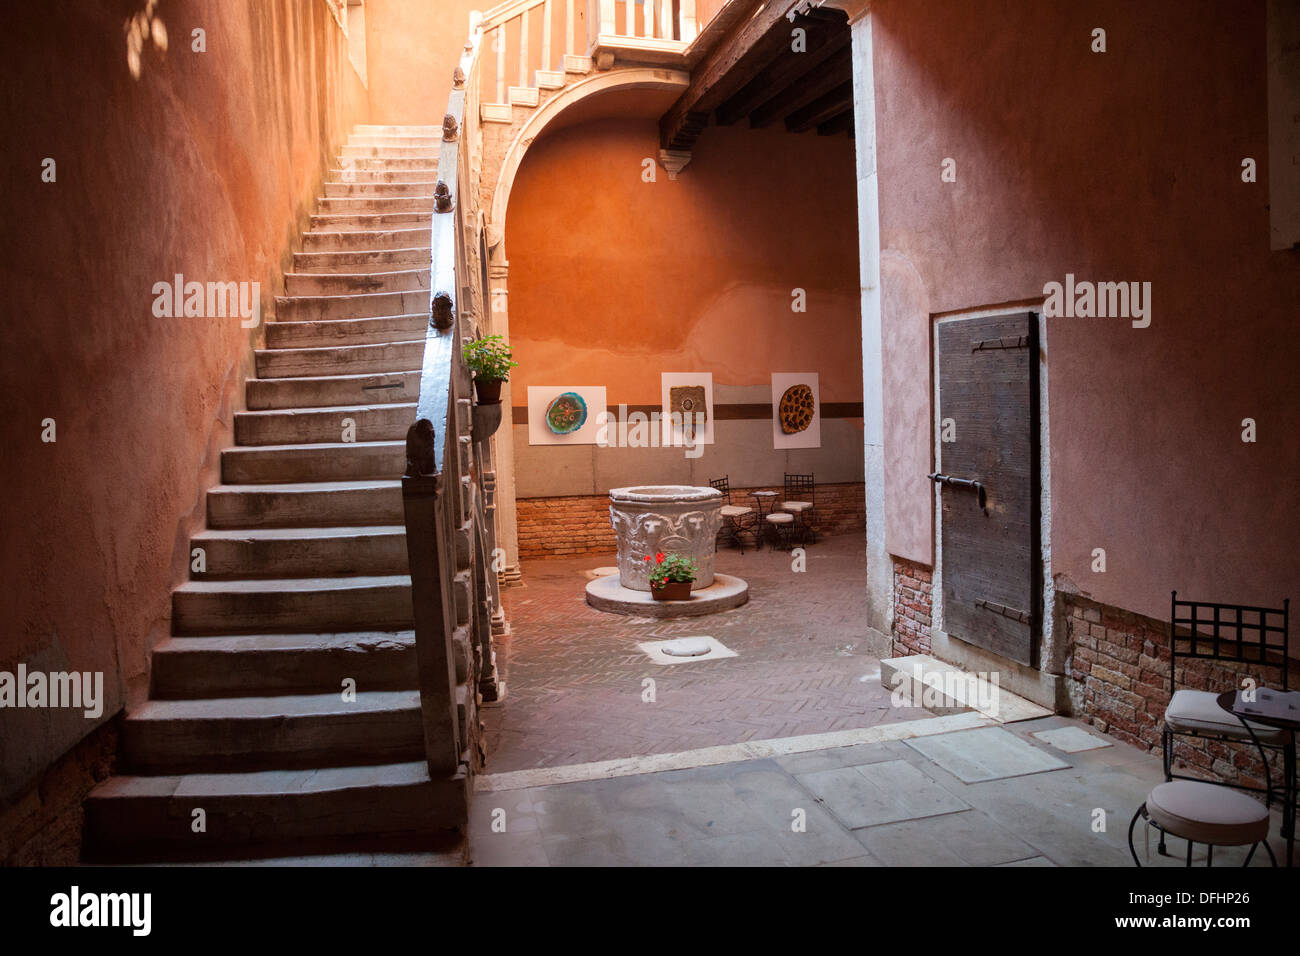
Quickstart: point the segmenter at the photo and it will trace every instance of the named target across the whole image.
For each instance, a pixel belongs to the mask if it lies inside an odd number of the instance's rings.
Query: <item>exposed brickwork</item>
[[[1164,713],[1170,698],[1170,660],[1167,623],[1072,596],[1063,597],[1063,615],[1068,637],[1067,678],[1079,685],[1073,698],[1082,701],[1083,717],[1108,734],[1135,746],[1160,750]],[[1175,738],[1174,755],[1176,771],[1257,786],[1263,785],[1263,770],[1257,752],[1248,746],[1232,745],[1181,736]],[[1218,692],[1239,687],[1242,675],[1251,674],[1259,681],[1273,686],[1277,678],[1276,668],[1260,673],[1237,663],[1178,659],[1177,687]],[[1273,777],[1279,780],[1280,756]]]
[[[932,608],[932,572],[930,568],[908,560],[895,557],[893,561],[893,635],[896,655],[929,654],[931,649],[930,631]]]
[[[55,762],[26,790],[0,809],[0,866],[71,866],[80,863],[84,818],[82,804],[85,797],[96,784],[109,776],[114,763],[119,735],[118,720],[103,724]]]
[[[609,516],[609,500],[607,495],[593,496],[572,496],[517,499],[517,509],[519,552],[521,557],[561,556],[615,551],[616,543]],[[832,535],[865,532],[865,496],[863,483],[818,484],[815,496],[816,513],[815,528],[819,534]],[[781,493],[782,487],[771,486],[764,488],[732,489],[731,496],[734,504],[753,504],[746,494],[755,490],[771,490]]]

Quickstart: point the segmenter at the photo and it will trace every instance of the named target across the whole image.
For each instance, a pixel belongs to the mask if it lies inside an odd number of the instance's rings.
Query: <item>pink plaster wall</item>
[[[1052,565],[1059,585],[1142,614],[1167,618],[1170,589],[1206,599],[1272,605],[1300,593],[1300,499],[1296,494],[1300,450],[1296,369],[1300,252],[1269,252],[1264,3],[1260,1],[1037,3],[879,0],[872,4],[887,380],[914,383],[886,416],[888,458],[911,473],[921,462],[914,405],[929,374],[930,352],[920,349],[916,329],[927,315],[1041,297],[1043,286],[1072,272],[1080,278],[1152,282],[1152,326],[1136,330],[1124,319],[1051,319],[1047,336],[1051,443]],[[930,507],[928,489],[892,470],[886,484],[886,509],[910,516],[892,526],[891,548],[913,559],[933,547],[919,515]],[[1094,55],[1089,48],[1093,27],[1107,29],[1108,52]],[[1259,161],[1259,183],[1241,182],[1242,157]],[[957,183],[940,182],[940,162],[947,156],[957,161]],[[1241,420],[1258,421],[1258,444],[1241,442]],[[1106,548],[1108,572],[1091,573],[1091,551]]]
[[[20,660],[33,668],[105,672],[105,718],[147,693],[149,649],[170,633],[170,589],[187,575],[189,532],[203,522],[206,488],[218,483],[217,466],[262,329],[242,329],[238,319],[154,318],[152,284],[182,273],[188,281],[260,281],[263,312],[271,312],[292,248],[314,205],[329,160],[353,124],[367,121],[365,91],[348,60],[342,33],[320,0],[269,0],[251,5],[202,0],[158,4],[168,43],[165,54],[147,43],[138,80],[129,71],[123,24],[146,4],[121,0],[25,4],[0,33],[7,88],[17,108],[4,118],[8,158],[0,264],[7,304],[0,340],[4,477],[0,670],[13,671]],[[78,711],[0,710],[0,800],[94,728]],[[44,157],[57,160],[57,182],[40,182]],[[42,419],[55,419],[57,442],[42,443]],[[191,32],[205,29],[207,52],[192,52]]]
[[[379,124],[410,125],[440,124],[446,112],[452,74],[459,61],[463,46],[469,34],[469,12],[476,9],[485,12],[495,4],[474,0],[366,0],[367,77],[372,122]]]
[[[702,135],[689,164],[675,182],[657,164],[655,182],[642,181],[643,162],[658,153],[656,117],[598,120],[549,132],[528,150],[514,183],[505,228],[510,268],[510,337],[520,366],[511,377],[513,402],[526,405],[527,385],[606,384],[609,403],[659,403],[662,371],[712,370],[715,384],[750,385],[769,382],[771,371],[818,370],[823,401],[861,401],[861,359],[853,146],[846,137],[795,136],[776,129],[711,128]],[[791,312],[792,289],[807,292],[807,313]]]

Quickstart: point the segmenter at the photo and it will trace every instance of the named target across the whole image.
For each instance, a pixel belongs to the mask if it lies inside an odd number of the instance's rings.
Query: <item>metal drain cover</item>
[[[674,657],[697,657],[709,654],[714,648],[707,638],[697,637],[692,637],[673,640],[662,643],[659,648],[662,653]]]

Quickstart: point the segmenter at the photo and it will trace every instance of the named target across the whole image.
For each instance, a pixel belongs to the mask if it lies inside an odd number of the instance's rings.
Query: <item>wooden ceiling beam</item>
[[[832,118],[847,109],[851,110],[853,102],[853,88],[851,80],[842,84],[785,118],[785,125],[788,131],[796,133],[804,132]]]
[[[811,72],[796,83],[792,84],[750,114],[750,125],[754,128],[764,128],[782,119],[845,82],[851,82],[852,72],[851,50],[842,47],[837,53],[825,61],[815,72]]]
[[[829,136],[844,132],[852,132],[854,127],[854,112],[851,102],[847,109],[830,119],[823,122],[817,126],[817,135],[822,136]]]
[[[793,84],[801,83],[828,59],[850,45],[851,35],[846,23],[836,24],[799,17],[794,25],[807,29],[806,46],[802,52],[795,52],[788,47],[782,50],[773,63],[755,77],[735,95],[718,107],[716,117],[718,125],[732,125],[745,117]]]
[[[700,130],[694,129],[701,113],[705,118],[769,64],[783,48],[788,48],[792,27],[785,17],[801,0],[766,0],[753,4],[756,11],[738,24],[693,71],[690,85],[660,119],[660,142],[662,148],[670,150],[690,150],[698,137]]]

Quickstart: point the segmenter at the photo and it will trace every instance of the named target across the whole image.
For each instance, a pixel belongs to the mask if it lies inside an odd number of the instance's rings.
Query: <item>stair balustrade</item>
[[[607,70],[620,55],[637,61],[658,60],[669,62],[680,57],[698,34],[694,0],[507,0],[486,12],[481,22],[486,47],[493,54],[484,65],[485,88],[495,90],[495,97],[487,104],[488,118],[507,118],[510,105],[538,106],[540,91],[563,87],[566,73],[588,73],[594,66]]]
[[[481,261],[483,244],[475,154],[479,141],[478,95],[482,28],[474,22],[455,76],[444,123],[431,236],[432,277],[416,421],[406,434],[407,463],[402,485],[426,755],[431,776],[437,779],[463,771],[471,774],[481,763],[477,702],[498,697],[492,642],[494,621],[503,624],[493,558],[497,551],[492,515],[495,480],[488,436],[473,434],[471,377],[462,357],[463,343],[479,336],[485,316]]]

